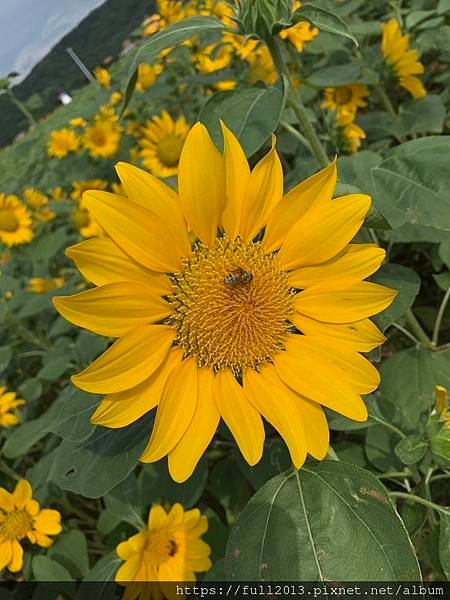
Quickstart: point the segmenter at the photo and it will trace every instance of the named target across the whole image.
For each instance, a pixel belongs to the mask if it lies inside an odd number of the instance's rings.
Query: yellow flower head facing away
[[[33,237],[32,220],[31,215],[25,205],[21,202],[17,196],[11,194],[7,195],[0,193],[0,243],[9,247],[30,242]]]
[[[92,416],[92,423],[113,428],[125,427],[156,407],[156,422],[140,461],[153,462],[167,456],[171,477],[180,483],[188,478],[213,437],[221,418],[226,423],[247,462],[252,466],[261,459],[265,437],[263,417],[278,430],[288,446],[294,465],[299,469],[308,453],[321,460],[328,451],[329,432],[322,405],[359,422],[367,419],[367,410],[361,396],[377,389],[380,374],[362,354],[382,344],[386,338],[368,318],[389,306],[397,292],[377,284],[363,281],[380,267],[386,252],[374,245],[351,243],[369,211],[370,197],[359,193],[333,198],[337,175],[335,162],[283,195],[283,174],[274,139],[271,150],[251,169],[238,139],[223,124],[224,154],[217,149],[203,124],[197,122],[187,135],[178,164],[178,194],[148,172],[122,162],[116,168],[128,199],[102,191],[88,191],[82,196],[86,207],[105,232],[104,238],[85,241],[65,251],[85,277],[97,287],[73,296],[53,298],[56,309],[69,321],[100,335],[114,337],[118,340],[81,373],[72,377],[73,384],[86,391],[106,395]]]
[[[62,530],[60,513],[52,509],[41,509],[39,503],[32,498],[32,488],[29,482],[25,480],[20,480],[12,493],[0,487],[0,571],[7,567],[10,572],[17,572],[21,570],[23,565],[23,550],[21,542],[27,540],[31,543],[46,548],[53,544],[53,540],[49,536],[58,535]]]
[[[400,85],[404,88],[415,98],[420,98],[426,96],[426,91],[421,80],[416,76],[424,73],[424,67],[419,58],[417,50],[409,48],[409,35],[402,35],[398,22],[394,17],[387,23],[382,23],[382,52],[387,64],[391,66],[397,77]]]
[[[0,427],[9,427],[14,426],[20,423],[19,417],[15,411],[16,408],[25,404],[25,400],[17,399],[15,392],[7,392],[5,387],[0,386]]]
[[[96,78],[101,87],[107,89],[110,87],[111,83],[111,77],[107,69],[106,69],[102,67],[96,67],[94,71],[95,78]]]
[[[109,120],[98,120],[96,123],[86,128],[83,137],[83,145],[88,151],[91,156],[95,158],[109,158],[115,155],[118,151],[121,138],[121,129],[113,122]]]
[[[140,133],[139,144],[141,148],[140,154],[143,165],[157,177],[167,177],[176,175],[183,145],[189,130],[189,126],[186,122],[185,118],[181,115],[175,122],[172,118],[165,110],[160,115],[148,120],[145,126],[140,128]]]
[[[124,561],[117,571],[115,578],[116,582],[127,585],[127,590],[133,597],[132,590],[128,586],[135,589],[137,593],[134,597],[139,595],[139,582],[162,582],[159,595],[155,593],[155,597],[162,598],[164,591],[164,582],[175,581],[196,581],[195,573],[208,571],[211,566],[210,554],[212,548],[200,538],[208,530],[208,519],[201,514],[199,509],[184,510],[180,503],[175,503],[168,512],[160,505],[156,504],[151,507],[146,528],[118,545],[116,549],[117,555]]]
[[[28,205],[34,209],[43,208],[48,202],[48,198],[46,195],[31,187],[24,189],[23,195]]]
[[[59,130],[55,130],[51,132],[47,147],[47,151],[48,155],[60,159],[66,157],[71,152],[75,152],[79,149],[80,143],[79,137],[71,130],[67,128],[64,128]]]

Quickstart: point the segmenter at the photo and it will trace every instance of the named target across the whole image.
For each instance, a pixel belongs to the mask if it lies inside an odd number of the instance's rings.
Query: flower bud
[[[292,4],[291,0],[238,0],[238,8],[236,21],[238,22],[241,34],[257,37],[261,39],[265,39],[278,33],[283,29],[291,24],[291,20],[292,12],[291,8]]]

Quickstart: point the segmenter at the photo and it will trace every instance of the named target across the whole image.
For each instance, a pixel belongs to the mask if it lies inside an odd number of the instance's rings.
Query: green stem
[[[439,335],[442,322],[447,305],[450,299],[450,285],[446,292],[439,308],[434,327],[431,343],[435,348],[438,344]]]
[[[376,88],[378,96],[385,109],[393,116],[396,117],[397,115],[395,110],[391,102],[384,89],[380,86]]]
[[[448,473],[443,474],[439,474],[434,476],[430,478],[430,483],[432,483],[439,480],[446,479],[450,478],[450,473]]]
[[[389,422],[372,414],[369,414],[369,419],[376,422],[397,434],[397,435],[403,439],[407,437],[402,431],[395,426]]]
[[[312,149],[310,144],[303,134],[302,134],[290,124],[284,121],[279,122],[283,128],[290,133],[312,153]]]
[[[35,125],[37,122],[33,115],[32,114],[24,104],[19,100],[11,89],[10,88],[7,92],[11,100],[15,105],[22,113],[32,125]]]
[[[401,326],[396,323],[392,323],[392,326],[401,332],[418,346],[420,346],[420,341],[415,337],[407,330]]]
[[[400,472],[389,472],[378,475],[377,476],[378,479],[386,479],[399,478],[403,479],[406,478],[411,477],[411,473],[404,471]]]
[[[0,461],[0,471],[15,480],[18,481],[22,478],[12,469],[5,463],[1,460]]]
[[[390,496],[393,497],[402,498],[407,500],[411,500],[419,504],[421,504],[447,516],[450,516],[450,510],[447,508],[436,504],[421,497],[415,495],[402,492],[390,492]]]
[[[415,335],[421,343],[425,348],[431,348],[432,344],[430,339],[424,330],[415,316],[411,309],[409,309],[406,314],[406,319],[407,323],[412,330]]]
[[[328,449],[327,456],[328,459],[331,460],[336,461],[340,461],[340,460],[337,454],[330,444]]]
[[[288,84],[288,91],[290,94],[292,107],[302,127],[304,134],[310,145],[313,153],[323,168],[329,164],[329,160],[320,140],[310,120],[306,109],[298,93],[293,85],[289,70],[284,60],[280,46],[281,42],[278,37],[272,37],[267,40],[267,45],[272,57],[277,70],[280,76],[284,76]]]

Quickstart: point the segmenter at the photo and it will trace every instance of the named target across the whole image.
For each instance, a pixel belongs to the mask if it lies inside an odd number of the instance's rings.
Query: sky
[[[13,81],[17,83],[29,73],[34,65],[40,61],[56,43],[77,25],[91,11],[102,4],[106,0],[0,0],[0,78],[12,71],[18,71],[21,77]]]

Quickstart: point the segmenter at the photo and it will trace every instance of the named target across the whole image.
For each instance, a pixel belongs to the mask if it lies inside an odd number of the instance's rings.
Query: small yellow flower
[[[237,81],[236,80],[226,79],[228,80],[223,80],[215,83],[214,85],[213,83],[213,88],[220,91],[226,91],[235,89],[237,85]]]
[[[94,71],[95,78],[96,78],[101,87],[102,87],[106,89],[110,87],[111,83],[111,77],[107,69],[106,69],[102,67],[96,67]]]
[[[58,186],[54,188],[49,192],[53,200],[58,201],[62,200],[64,196],[64,191],[62,187]]]
[[[143,28],[141,32],[141,37],[147,37],[155,33],[160,30],[164,23],[160,15],[158,14],[154,14],[147,18],[141,23]]]
[[[232,32],[227,31],[223,33],[222,38],[223,43],[229,44],[234,50],[238,57],[242,59],[247,59],[255,50],[261,43],[257,40],[245,37],[239,34]]]
[[[397,77],[400,85],[404,88],[415,98],[420,98],[426,96],[426,91],[420,79],[415,76],[424,73],[424,67],[419,58],[417,50],[409,48],[409,35],[402,35],[397,19],[393,18],[387,23],[382,23],[383,34],[382,39],[382,52],[387,63],[391,66]]]
[[[73,212],[71,219],[74,226],[79,232],[81,236],[85,238],[98,237],[104,235],[103,230],[87,209],[82,198]]]
[[[106,121],[114,123],[114,122],[118,121],[118,115],[116,114],[114,106],[108,104],[100,106],[98,113],[94,115],[94,121],[97,122],[102,121]]]
[[[116,182],[112,182],[111,185],[111,189],[113,193],[118,195],[125,196],[126,196],[126,194],[122,185],[122,184]]]
[[[10,427],[18,424],[20,421],[19,417],[13,412],[17,407],[25,404],[25,401],[20,399],[16,399],[16,392],[6,392],[6,388],[0,385],[0,427]]]
[[[202,73],[212,73],[228,67],[232,60],[232,55],[233,49],[231,45],[227,44],[223,44],[219,45],[215,44],[211,44],[196,54],[194,58],[198,71]]]
[[[269,51],[265,45],[260,44],[246,59],[250,66],[247,78],[249,83],[253,85],[260,81],[270,85],[276,82],[278,78],[278,74]]]
[[[345,114],[355,115],[358,109],[359,108],[367,106],[367,101],[364,99],[369,95],[369,91],[366,85],[354,83],[338,87],[325,89],[325,98],[321,105],[324,108],[336,111],[338,115]]]
[[[164,594],[164,582],[177,581],[196,581],[195,573],[208,571],[212,564],[210,559],[211,547],[200,538],[208,530],[208,520],[197,508],[185,511],[180,503],[175,503],[168,512],[160,505],[154,504],[149,513],[147,527],[118,545],[116,549],[117,554],[124,562],[118,569],[115,579],[119,584],[127,585],[127,598],[137,598],[140,594],[139,582],[162,582],[160,590],[155,589],[155,598],[162,598]]]
[[[149,65],[145,63],[141,63],[138,68],[138,79],[136,84],[136,88],[138,92],[143,92],[149,88],[156,80],[158,76],[162,71],[162,66],[158,64],[154,65]]]
[[[80,141],[77,135],[71,130],[67,128],[64,128],[59,130],[55,130],[51,132],[47,148],[48,155],[60,159],[66,157],[70,152],[74,152],[79,149]]]
[[[29,482],[25,480],[20,480],[12,493],[0,487],[0,571],[6,567],[11,572],[17,572],[21,570],[23,565],[23,549],[20,542],[26,538],[33,544],[36,544],[44,548],[49,547],[54,542],[48,535],[58,535],[62,530],[60,513],[52,509],[40,509],[39,503],[32,498],[32,488]]]
[[[30,242],[33,238],[32,221],[30,213],[24,204],[14,195],[7,195],[0,193],[0,242],[9,247]]]
[[[350,153],[356,152],[361,147],[361,140],[366,138],[366,132],[354,122],[354,115],[350,113],[341,113],[337,115],[336,122],[340,129],[340,132],[343,137],[344,147],[344,151]]]
[[[123,97],[123,95],[121,91],[115,91],[111,94],[110,98],[110,102],[111,106],[114,106],[118,104],[122,101]]]
[[[84,128],[87,124],[86,120],[85,119],[80,117],[77,117],[70,120],[70,125],[75,128]]]
[[[46,195],[31,187],[24,190],[23,195],[28,205],[35,209],[44,207],[48,202],[48,198]]]
[[[92,157],[110,158],[116,154],[118,150],[121,138],[121,129],[116,125],[108,120],[102,121],[100,120],[86,129],[83,138],[83,145]]]
[[[49,222],[53,220],[56,216],[56,213],[48,207],[44,207],[44,208],[37,210],[34,214],[35,218],[43,222]]]
[[[99,190],[105,190],[108,184],[105,180],[97,178],[98,179],[83,180],[72,182],[72,187],[71,198],[76,201],[81,200],[83,194],[86,190],[90,190],[94,189]]]
[[[39,278],[31,278],[28,282],[27,291],[33,293],[40,294],[45,293],[64,286],[65,285],[65,281],[64,277],[53,278],[49,279]]]
[[[282,39],[286,39],[293,45],[298,52],[302,52],[306,43],[311,41],[319,34],[319,30],[315,27],[311,26],[307,21],[300,21],[292,26],[281,31],[279,35]]]
[[[147,122],[145,126],[141,128],[141,137],[139,141],[141,148],[141,152],[142,162],[144,166],[158,177],[168,177],[176,174],[183,144],[189,131],[189,127],[184,117],[180,116],[175,122],[166,111],[163,111],[160,116],[156,116]]]

